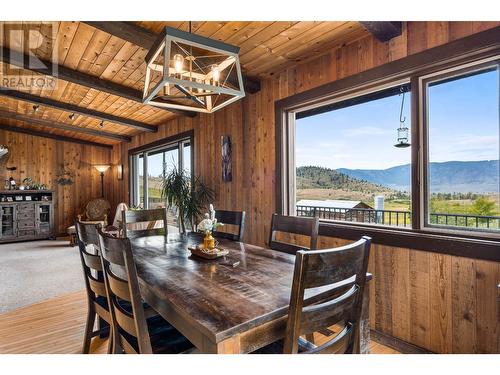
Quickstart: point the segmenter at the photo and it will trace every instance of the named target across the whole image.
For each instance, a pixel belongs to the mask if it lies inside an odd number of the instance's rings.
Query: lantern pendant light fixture
[[[188,32],[169,27],[164,28],[146,56],[146,70],[143,97],[143,103],[160,107],[207,113],[211,113],[244,97],[245,95],[239,57],[239,47],[191,33],[191,23]]]
[[[406,148],[410,146],[409,139],[409,129],[405,126],[406,117],[403,116],[404,101],[405,93],[403,86],[402,86],[400,90],[402,97],[400,112],[399,127],[397,130],[397,142],[394,146],[398,148]]]

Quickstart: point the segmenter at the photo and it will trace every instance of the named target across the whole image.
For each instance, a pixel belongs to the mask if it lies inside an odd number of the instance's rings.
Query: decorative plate
[[[212,250],[208,250],[204,249],[202,245],[197,245],[199,246],[189,246],[188,248],[191,252],[194,255],[207,259],[216,259],[223,256],[228,255],[229,251],[225,249],[216,248]]]

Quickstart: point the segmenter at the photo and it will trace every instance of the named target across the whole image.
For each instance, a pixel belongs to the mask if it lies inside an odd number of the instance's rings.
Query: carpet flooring
[[[53,241],[36,241],[6,244],[0,244],[0,313],[6,312],[51,298],[77,291],[85,288],[81,265],[77,247],[70,247],[67,240],[55,240]]]

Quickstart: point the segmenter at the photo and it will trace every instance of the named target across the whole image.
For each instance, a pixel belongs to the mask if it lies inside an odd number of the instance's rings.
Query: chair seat
[[[154,354],[178,354],[186,351],[194,347],[192,343],[186,338],[169,323],[159,315],[153,317],[146,320],[151,343],[152,350]],[[129,343],[138,351],[137,339],[133,336],[125,332],[121,332],[121,335],[126,338]]]
[[[179,332],[169,323],[156,313],[155,315],[147,319],[147,325],[151,341],[151,345],[154,353],[163,354],[178,354],[194,347],[180,332]],[[107,310],[108,306],[107,298],[102,296],[98,296],[95,301],[101,306]],[[121,307],[126,311],[131,312],[132,308],[130,303],[126,301],[120,300],[119,302]],[[137,342],[135,337],[124,333],[130,343],[135,347],[137,347]],[[144,301],[143,305],[145,312],[154,312],[154,310]]]
[[[154,353],[163,354],[178,354],[194,347],[192,343],[178,331],[169,323],[160,316],[159,315],[147,320],[148,328],[151,340],[152,349]]]

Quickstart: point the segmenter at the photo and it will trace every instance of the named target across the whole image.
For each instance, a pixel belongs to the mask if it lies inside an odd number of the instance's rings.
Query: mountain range
[[[431,188],[432,192],[451,193],[455,192],[460,193],[465,193],[469,192],[480,193],[498,192],[499,188],[499,160],[485,160],[483,161],[454,161],[438,163],[434,162],[429,164],[430,172]],[[410,191],[410,182],[411,166],[407,164],[381,170],[369,169],[352,169],[342,168],[336,169],[337,172],[359,180],[363,180],[378,185],[382,185],[395,190],[404,191]]]

